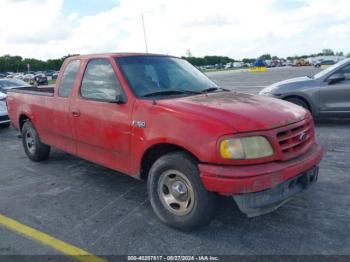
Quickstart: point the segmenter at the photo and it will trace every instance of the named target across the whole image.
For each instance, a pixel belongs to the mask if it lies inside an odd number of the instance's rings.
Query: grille
[[[8,121],[9,120],[9,116],[7,115],[3,116],[0,116],[0,122],[4,121]]]
[[[314,138],[314,130],[312,120],[305,120],[286,127],[278,131],[277,135],[277,140],[280,147],[281,153],[284,160],[293,158],[305,152],[309,147]]]

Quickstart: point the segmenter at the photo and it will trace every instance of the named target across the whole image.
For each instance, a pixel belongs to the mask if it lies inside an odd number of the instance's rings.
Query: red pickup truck
[[[165,223],[176,228],[187,230],[209,223],[215,207],[215,199],[218,194],[233,197],[241,211],[249,217],[260,215],[274,210],[317,180],[319,163],[323,153],[321,145],[316,141],[313,121],[309,112],[291,103],[267,97],[234,92],[219,87],[194,67],[184,60],[170,56],[148,54],[118,53],[69,57],[63,64],[55,88],[37,88],[9,91],[7,99],[10,118],[14,127],[21,131],[24,149],[29,158],[35,162],[48,159],[51,145],[69,153],[140,179],[146,180],[150,202],[157,216]]]

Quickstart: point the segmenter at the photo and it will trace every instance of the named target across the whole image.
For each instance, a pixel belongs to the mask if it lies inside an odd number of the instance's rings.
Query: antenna
[[[144,37],[145,45],[146,53],[148,53],[148,48],[146,34],[144,19],[143,13],[142,12],[141,16],[143,28]]]

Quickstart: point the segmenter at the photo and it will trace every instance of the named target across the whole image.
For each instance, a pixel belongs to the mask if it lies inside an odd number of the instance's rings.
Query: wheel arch
[[[314,109],[312,103],[311,104],[310,100],[303,96],[298,94],[291,94],[289,95],[288,95],[282,98],[282,99],[287,101],[288,100],[294,98],[299,99],[306,103],[306,104],[308,108],[311,113],[314,113]]]
[[[21,131],[25,122],[29,120],[31,120],[31,119],[27,114],[23,113],[19,116],[18,124],[19,122],[19,130]]]
[[[172,152],[177,152],[179,151],[184,152],[190,156],[194,162],[198,163],[199,162],[199,158],[194,155],[191,151],[183,147],[176,144],[170,143],[158,143],[153,145],[146,149],[142,157],[140,165],[140,173],[139,177],[143,180],[147,180],[148,174],[150,169],[156,160],[160,158],[162,156]]]

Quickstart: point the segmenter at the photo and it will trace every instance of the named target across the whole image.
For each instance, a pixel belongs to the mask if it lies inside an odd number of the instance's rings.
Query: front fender
[[[292,97],[298,97],[306,101],[310,107],[310,109],[313,115],[316,116],[318,115],[318,110],[317,103],[319,98],[318,97],[318,91],[315,91],[310,94],[302,92],[289,92],[277,98],[279,98],[285,100]]]

